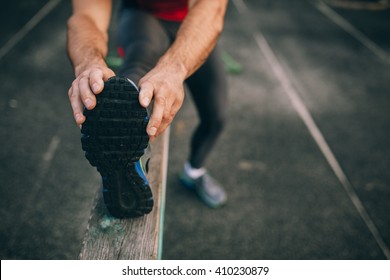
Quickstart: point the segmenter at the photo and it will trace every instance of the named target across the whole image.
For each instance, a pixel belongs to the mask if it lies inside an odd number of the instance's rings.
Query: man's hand
[[[152,112],[147,128],[147,132],[151,141],[164,132],[165,130],[170,124],[182,105],[184,98],[184,80],[185,76],[179,71],[175,71],[170,67],[166,67],[158,65],[149,72],[140,80],[139,85],[140,89],[139,100],[140,104],[144,107],[148,107],[152,99],[154,100]]]
[[[115,75],[113,71],[106,67],[99,64],[95,64],[90,66],[80,73],[73,82],[68,92],[70,103],[73,111],[73,115],[77,125],[81,126],[85,121],[85,117],[83,113],[84,106],[89,110],[93,109],[96,105],[96,99],[95,95],[100,93],[103,89],[104,85],[104,81],[111,77]]]

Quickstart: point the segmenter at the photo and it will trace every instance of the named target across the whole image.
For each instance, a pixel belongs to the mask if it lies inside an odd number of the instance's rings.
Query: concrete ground
[[[201,204],[191,192],[181,187],[177,179],[187,155],[190,136],[196,124],[196,114],[189,96],[172,125],[167,190],[163,259],[390,259],[390,171],[389,113],[390,103],[390,9],[383,5],[373,11],[361,6],[343,8],[313,0],[230,0],[225,29],[220,41],[221,48],[243,69],[238,72],[230,60],[227,64],[230,101],[227,127],[208,161],[208,170],[228,189],[229,203],[221,209],[211,210]],[[10,1],[0,12],[2,25],[0,40],[0,107],[3,113],[0,122],[1,196],[0,259],[77,259],[95,193],[100,187],[100,177],[84,158],[80,148],[79,131],[73,122],[66,94],[74,73],[66,56],[66,20],[72,12],[68,1]],[[361,3],[375,1],[348,1]],[[26,28],[22,28],[32,18]]]

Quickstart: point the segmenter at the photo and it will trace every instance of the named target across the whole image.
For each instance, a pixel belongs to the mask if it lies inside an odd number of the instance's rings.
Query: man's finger
[[[94,94],[91,90],[89,84],[89,78],[87,77],[82,77],[79,81],[79,85],[78,83],[79,88],[80,98],[87,109],[90,110],[94,108],[96,103],[96,98]]]
[[[170,124],[171,123],[162,123],[159,128],[155,135],[153,136],[156,137],[157,137],[161,135],[167,128]]]
[[[104,85],[103,78],[103,73],[100,69],[92,72],[91,72],[89,80],[89,85],[92,90],[94,94],[96,94],[100,93],[103,89]]]
[[[156,137],[162,134],[167,128],[170,125],[180,108],[180,106],[178,102],[174,102],[174,104],[173,105],[169,105],[171,104],[167,102],[164,113],[162,122],[158,129],[158,130],[155,135]]]
[[[105,68],[103,74],[103,80],[106,81],[110,78],[114,76],[115,76],[115,75],[114,71],[109,68]]]
[[[79,98],[78,87],[75,87],[73,86],[69,89],[68,94],[71,106],[73,111],[73,115],[75,120],[78,125],[80,125],[85,121],[85,117],[82,112],[83,110],[83,104]]]
[[[144,108],[148,107],[152,99],[154,90],[152,83],[148,82],[143,82],[140,89],[139,100],[140,103]]]
[[[155,96],[152,114],[147,127],[147,132],[150,137],[155,136],[162,121],[163,116],[165,107],[165,99],[163,96],[159,95]]]

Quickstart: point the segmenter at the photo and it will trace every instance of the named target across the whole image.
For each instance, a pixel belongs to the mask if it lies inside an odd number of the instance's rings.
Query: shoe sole
[[[96,167],[103,179],[103,199],[110,214],[117,218],[136,217],[149,213],[153,207],[153,199],[152,192],[137,163],[148,144],[149,138],[146,132],[146,127],[148,123],[148,115],[146,109],[139,104],[137,88],[125,78],[114,77],[105,82],[103,91],[96,96],[97,102],[96,107],[91,110],[83,110],[86,118],[81,130],[82,134],[81,142],[86,157],[91,165]]]

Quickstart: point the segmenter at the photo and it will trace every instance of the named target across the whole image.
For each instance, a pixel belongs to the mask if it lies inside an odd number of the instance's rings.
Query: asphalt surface
[[[288,1],[284,0],[232,0],[229,5],[224,32],[219,45],[243,70],[233,72],[231,62],[227,63],[230,102],[227,126],[207,164],[210,173],[226,187],[230,200],[224,208],[214,210],[207,208],[189,191],[181,187],[177,179],[187,155],[190,136],[197,122],[192,100],[188,97],[172,125],[167,186],[163,259],[386,259],[390,245],[390,144],[389,137],[390,117],[388,113],[390,106],[390,10],[347,9],[307,0]],[[46,14],[38,13],[48,1],[28,1],[10,2],[1,9],[0,64],[0,106],[2,113],[0,120],[1,200],[0,259],[77,259],[95,193],[100,187],[100,177],[84,158],[80,146],[79,129],[74,125],[66,93],[74,75],[66,54],[66,21],[71,12],[69,1],[51,2],[53,9],[45,9]],[[36,18],[24,29],[25,24],[37,14]]]

